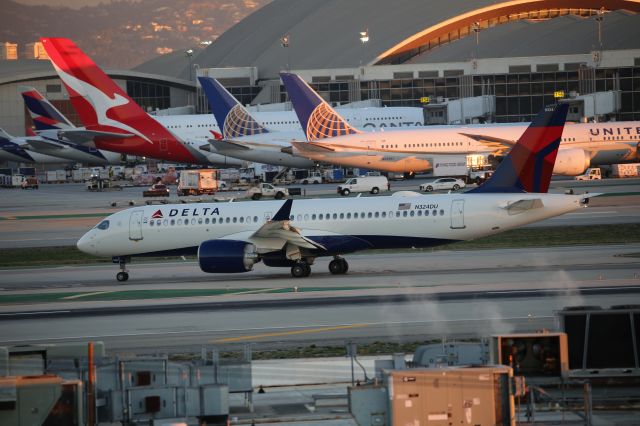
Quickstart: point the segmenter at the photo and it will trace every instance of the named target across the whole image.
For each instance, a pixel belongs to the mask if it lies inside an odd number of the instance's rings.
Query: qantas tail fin
[[[239,137],[260,134],[269,132],[264,126],[254,119],[246,109],[215,79],[208,77],[198,77],[207,99],[221,131],[224,139],[233,139]]]
[[[33,87],[21,86],[19,89],[37,131],[48,130],[66,130],[76,127]]]
[[[298,75],[290,73],[280,73],[281,78],[288,93],[307,139],[311,141],[357,133],[361,132],[351,126]]]
[[[556,104],[542,109],[529,126],[509,153],[500,164],[489,180],[479,187],[468,192],[474,193],[497,193],[520,192],[546,193],[548,190],[568,110],[568,104]]]
[[[154,120],[138,105],[129,97],[125,91],[110,78],[76,45],[70,39],[60,38],[41,38],[43,45],[56,71],[66,87],[73,105],[85,127],[92,130],[120,133],[130,133],[138,136],[150,143],[151,141],[145,134],[169,133],[161,125]]]

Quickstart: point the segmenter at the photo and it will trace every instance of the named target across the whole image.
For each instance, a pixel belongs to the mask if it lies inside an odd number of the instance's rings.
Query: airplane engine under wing
[[[199,265],[202,271],[210,273],[237,273],[250,271],[255,263],[260,260],[255,247],[253,244],[237,240],[209,240],[203,242],[199,247],[197,256]]]
[[[559,149],[553,171],[554,175],[575,176],[584,173],[587,168],[590,167],[591,159],[589,153],[582,149],[577,148],[573,149]]]

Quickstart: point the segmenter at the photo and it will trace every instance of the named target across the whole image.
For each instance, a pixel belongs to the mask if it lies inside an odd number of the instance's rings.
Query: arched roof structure
[[[640,9],[640,0],[516,0],[508,1],[482,0],[275,0],[253,13],[225,32],[207,48],[196,51],[193,57],[187,58],[184,51],[157,58],[137,67],[137,71],[155,74],[164,74],[189,81],[195,64],[201,68],[257,67],[259,79],[275,79],[282,69],[336,69],[388,63],[429,62],[429,52],[440,52],[452,48],[471,31],[469,26],[480,21],[482,39],[497,30],[502,36],[497,42],[496,51],[513,52],[523,45],[522,38],[529,40],[546,31],[550,26],[563,34],[561,44],[571,53],[588,53],[593,47],[593,40],[597,40],[597,28],[592,15],[602,8],[617,12],[605,14],[603,23],[607,28],[605,50],[640,48],[640,39],[627,40],[624,31],[640,27],[640,15],[633,14]],[[553,42],[537,49],[537,55],[553,54],[557,49]],[[359,32],[366,29],[369,33],[369,41],[364,45],[359,39]],[[281,47],[281,37],[289,35],[289,47]],[[611,15],[617,15],[616,26],[607,25]],[[523,49],[517,56],[531,56]],[[575,21],[574,16],[592,18]],[[539,22],[535,25],[515,25],[532,22]],[[457,58],[461,61],[469,60],[468,56]],[[518,30],[511,35],[510,29]]]

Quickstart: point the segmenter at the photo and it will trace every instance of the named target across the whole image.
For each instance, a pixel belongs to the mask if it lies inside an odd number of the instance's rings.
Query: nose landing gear
[[[124,282],[128,280],[129,278],[128,270],[126,268],[126,263],[130,261],[130,257],[117,256],[112,259],[113,263],[118,263],[121,271],[117,273],[116,278],[118,282]]]

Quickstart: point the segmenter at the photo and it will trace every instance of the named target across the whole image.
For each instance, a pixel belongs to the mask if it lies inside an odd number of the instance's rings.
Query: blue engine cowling
[[[199,265],[202,271],[210,273],[237,273],[250,271],[255,263],[259,261],[259,257],[255,250],[255,246],[244,241],[232,240],[209,240],[204,242],[199,246],[198,253],[198,259]]]

